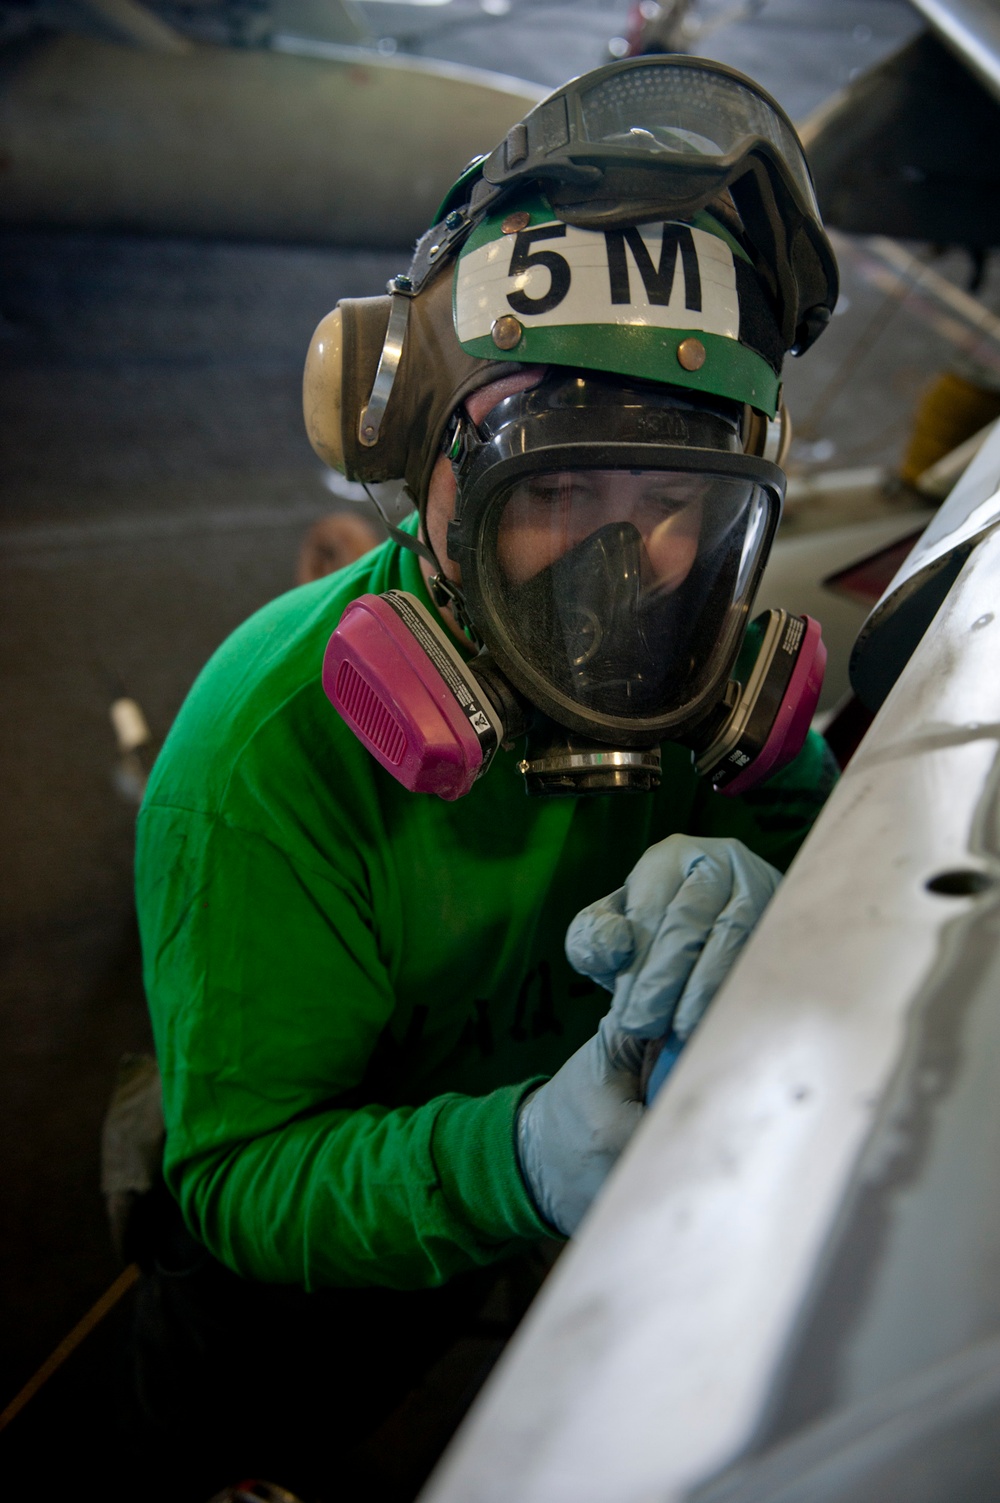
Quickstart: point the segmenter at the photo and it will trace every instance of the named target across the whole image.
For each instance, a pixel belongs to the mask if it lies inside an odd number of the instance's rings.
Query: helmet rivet
[[[690,337],[681,341],[677,348],[677,359],[682,368],[691,372],[699,370],[704,366],[706,359],[706,350],[704,344],[696,338]]]
[[[523,330],[522,326],[517,319],[509,315],[504,315],[493,322],[491,331],[493,342],[501,350],[510,350],[518,344],[522,336]]]
[[[527,228],[530,222],[530,214],[525,211],[518,211],[510,214],[502,221],[501,230],[503,234],[515,234]]]
[[[372,439],[375,433],[375,427],[371,424],[366,424],[363,430],[364,435],[366,439]]]
[[[445,220],[445,226],[448,231],[453,232],[462,226],[465,217],[458,211],[452,211],[447,216]]]
[[[440,244],[434,244],[429,248],[428,255],[429,259],[435,259],[440,252],[441,248]]]

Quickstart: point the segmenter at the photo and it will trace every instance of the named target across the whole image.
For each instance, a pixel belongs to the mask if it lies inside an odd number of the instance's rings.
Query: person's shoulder
[[[342,723],[323,693],[321,678],[324,649],[347,604],[360,595],[384,588],[387,544],[347,568],[276,597],[237,628],[216,651],[198,677],[176,719],[154,769],[146,800],[181,804],[208,812],[217,809],[234,768],[263,738],[280,736],[282,755],[292,760],[307,753],[319,734],[341,740]]]
[[[796,758],[774,775],[736,797],[717,792],[694,772],[689,753],[676,746],[664,746],[664,785],[657,798],[657,838],[679,829],[695,835],[735,838],[782,870],[786,869],[818,816],[838,777],[837,765],[824,739],[812,730]]]
[[[782,804],[787,811],[796,806],[811,823],[830,794],[839,776],[839,767],[827,742],[816,730],[810,730],[797,756],[764,782],[742,796],[750,806],[766,809]]]
[[[828,745],[819,734],[811,730],[796,758],[769,778],[728,803],[739,808],[731,811],[731,819],[746,821],[746,830],[734,828],[731,832],[782,871],[786,869],[818,817],[838,778],[839,770]]]

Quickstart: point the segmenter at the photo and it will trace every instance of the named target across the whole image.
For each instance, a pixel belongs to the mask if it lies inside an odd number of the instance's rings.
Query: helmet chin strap
[[[440,574],[440,565],[432,549],[420,539],[397,528],[390,519],[380,499],[367,482],[362,481],[363,488],[379,515],[391,540],[430,564],[437,574]],[[415,507],[416,503],[405,485],[404,490]]]
[[[390,539],[430,566],[433,571],[427,583],[432,597],[439,609],[450,610],[460,629],[466,634],[477,649],[481,649],[482,643],[469,618],[464,596],[459,586],[447,578],[433,549],[421,539],[400,529],[393,524],[378,496],[367,483],[362,481],[364,489],[383,522]]]

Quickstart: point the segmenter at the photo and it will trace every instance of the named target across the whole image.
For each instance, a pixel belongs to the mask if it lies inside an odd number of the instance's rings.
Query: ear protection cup
[[[763,456],[767,438],[768,421],[765,415],[749,405],[745,405],[741,430],[741,440],[744,453],[759,457]]]
[[[352,480],[371,483],[404,478],[417,504],[423,508],[430,476],[450,416],[469,393],[519,368],[508,361],[490,361],[467,355],[456,339],[452,313],[452,265],[414,296],[394,292],[393,296],[407,298],[408,314],[399,364],[377,442],[368,447],[360,442],[359,419],[369,400],[384,345],[392,296],[342,300],[319,324],[309,346],[303,384],[303,406],[307,433],[318,456]]]
[[[744,452],[757,457],[765,457],[782,468],[792,439],[791,417],[782,398],[776,416],[772,421],[763,413],[749,406],[745,406],[741,429],[741,440]]]
[[[322,319],[312,337],[307,355],[303,378],[303,411],[306,431],[314,451],[330,467],[342,472],[346,468],[342,427],[343,387],[343,330],[341,309],[339,305]]]

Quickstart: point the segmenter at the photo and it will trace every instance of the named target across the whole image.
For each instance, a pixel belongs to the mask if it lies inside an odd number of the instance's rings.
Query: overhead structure
[[[993,0],[910,0],[911,4],[924,18],[933,32],[945,43],[993,96],[1000,102],[1000,14]]]
[[[978,253],[1000,243],[1000,163],[994,146],[1000,131],[1000,84],[933,32],[925,32],[858,78],[816,111],[801,130],[825,223],[848,233],[877,234],[968,247]]]
[[[501,74],[286,36],[265,47],[241,49],[193,44],[164,28],[142,47],[68,33],[24,38],[9,50],[0,90],[0,223],[27,227],[158,233],[377,247],[407,247],[432,221],[443,183],[452,182],[472,155],[489,150],[542,96],[543,90]]]

